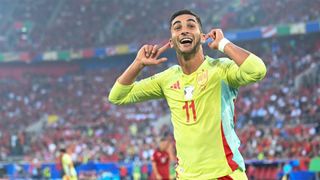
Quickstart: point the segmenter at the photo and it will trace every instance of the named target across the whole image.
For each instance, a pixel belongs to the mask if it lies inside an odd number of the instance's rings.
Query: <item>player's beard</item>
[[[194,37],[194,39],[192,43],[192,47],[193,46],[190,50],[185,51],[181,50],[180,43],[177,39],[174,42],[174,49],[175,49],[178,56],[183,56],[185,60],[188,60],[196,54],[199,49],[201,45],[201,41],[200,38],[201,40],[200,34],[198,38]]]

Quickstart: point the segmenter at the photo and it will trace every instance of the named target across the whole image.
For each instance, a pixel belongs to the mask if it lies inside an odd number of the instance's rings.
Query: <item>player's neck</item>
[[[198,50],[195,54],[189,55],[184,55],[186,56],[180,55],[178,55],[177,58],[180,65],[182,69],[183,73],[188,75],[194,72],[200,67],[204,60],[204,55],[202,50]]]

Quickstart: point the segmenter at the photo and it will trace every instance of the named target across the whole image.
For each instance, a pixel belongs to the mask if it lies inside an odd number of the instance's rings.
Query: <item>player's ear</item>
[[[206,39],[205,38],[206,35],[203,33],[201,33],[200,37],[201,35],[200,40],[202,44],[205,43]]]
[[[172,38],[169,39],[170,48],[171,48],[175,47],[173,45]]]

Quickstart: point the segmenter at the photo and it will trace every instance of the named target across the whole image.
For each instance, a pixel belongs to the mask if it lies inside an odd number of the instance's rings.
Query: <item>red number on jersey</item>
[[[193,119],[195,122],[196,120],[196,113],[194,100],[193,99],[190,103],[190,105],[188,101],[185,101],[185,103],[183,107],[181,108],[185,109],[186,112],[187,122],[191,121],[190,120],[189,108],[190,109],[192,109]]]

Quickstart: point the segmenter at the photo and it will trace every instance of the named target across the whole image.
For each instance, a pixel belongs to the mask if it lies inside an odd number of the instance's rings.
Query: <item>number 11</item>
[[[190,120],[189,108],[193,109],[192,110],[193,116],[193,120],[196,121],[196,113],[194,100],[193,99],[189,105],[189,102],[187,101],[185,101],[185,103],[183,107],[181,108],[185,109],[187,118],[187,122],[191,121]]]

